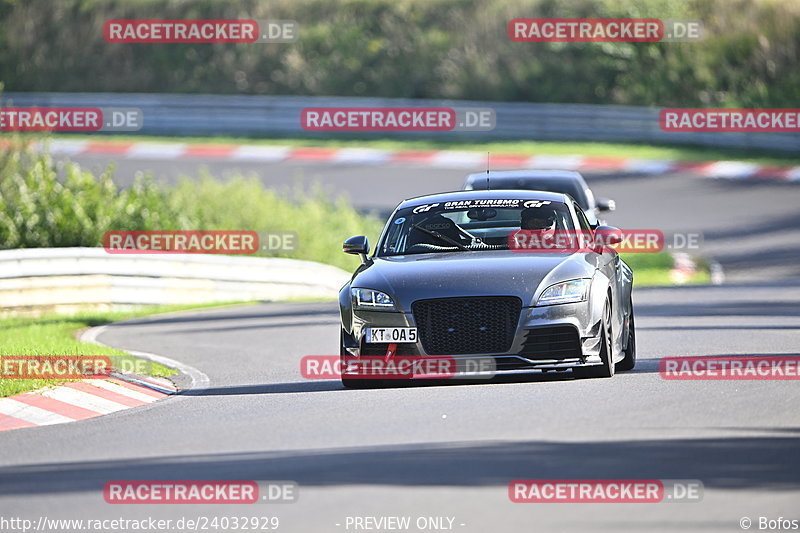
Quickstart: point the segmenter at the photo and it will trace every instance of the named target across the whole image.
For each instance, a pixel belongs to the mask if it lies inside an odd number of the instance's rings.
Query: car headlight
[[[570,303],[580,302],[585,300],[587,295],[591,280],[587,279],[577,279],[550,285],[540,296],[537,301],[537,305],[548,305]]]
[[[395,305],[391,297],[384,293],[376,290],[357,288],[351,288],[351,296],[355,308],[368,309],[394,309]]]

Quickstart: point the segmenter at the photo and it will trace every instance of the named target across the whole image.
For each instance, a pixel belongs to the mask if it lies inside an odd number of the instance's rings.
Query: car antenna
[[[490,152],[487,151],[487,159],[486,178],[486,182],[487,190],[490,190],[490,182],[489,178],[490,166]]]

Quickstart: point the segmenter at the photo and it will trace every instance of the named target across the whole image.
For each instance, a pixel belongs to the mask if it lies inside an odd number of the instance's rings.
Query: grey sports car
[[[612,235],[618,229],[605,226],[592,229],[581,207],[567,194],[521,190],[460,191],[413,198],[400,203],[391,215],[371,256],[366,236],[351,237],[343,245],[344,252],[361,255],[362,263],[340,292],[342,382],[349,387],[371,386],[376,383],[347,374],[351,363],[365,357],[396,357],[419,358],[446,356],[458,360],[479,356],[492,359],[495,374],[560,372],[589,377],[611,377],[616,370],[628,370],[634,367],[636,354],[634,314],[631,297],[633,272],[610,247],[538,251],[513,249],[511,237],[522,230],[606,232]]]

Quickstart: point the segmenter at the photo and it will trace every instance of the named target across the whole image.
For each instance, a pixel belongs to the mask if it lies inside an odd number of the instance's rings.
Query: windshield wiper
[[[469,251],[469,248],[446,236],[435,231],[429,230],[418,225],[412,222],[411,226],[419,230],[429,234],[460,249],[464,251]]]

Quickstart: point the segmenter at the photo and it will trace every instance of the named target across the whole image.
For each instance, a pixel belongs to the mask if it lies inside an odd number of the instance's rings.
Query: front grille
[[[582,352],[580,339],[576,327],[566,325],[562,326],[544,327],[527,330],[520,355],[531,359],[560,359],[582,357]]]
[[[484,354],[503,353],[508,351],[511,347],[521,311],[521,299],[514,297],[468,297],[421,300],[412,303],[412,310],[419,334],[420,341],[428,355]]]

